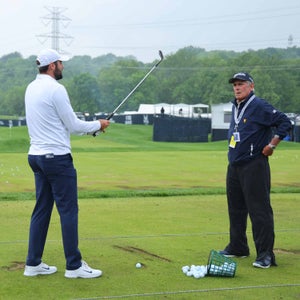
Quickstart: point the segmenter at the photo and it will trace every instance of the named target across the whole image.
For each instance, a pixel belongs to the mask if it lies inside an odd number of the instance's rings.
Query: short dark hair
[[[48,69],[49,65],[43,66],[44,67],[39,67],[40,63],[37,59],[36,63],[38,67],[40,73],[46,73]]]

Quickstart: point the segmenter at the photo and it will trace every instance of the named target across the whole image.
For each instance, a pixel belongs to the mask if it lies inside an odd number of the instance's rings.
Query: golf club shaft
[[[159,50],[159,53],[160,59],[150,70],[140,81],[132,90],[121,102],[114,110],[113,112],[108,115],[106,119],[109,120],[110,120],[119,109],[128,99],[135,91],[146,79],[154,70],[161,62],[162,61],[164,57],[161,50]],[[99,131],[98,131],[94,133],[93,134],[94,137],[98,135],[99,133]]]

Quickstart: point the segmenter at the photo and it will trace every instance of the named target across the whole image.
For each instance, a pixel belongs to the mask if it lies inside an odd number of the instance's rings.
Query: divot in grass
[[[164,261],[171,262],[172,262],[171,260],[165,257],[163,257],[145,250],[143,249],[131,246],[125,246],[113,245],[114,248],[129,252],[134,253],[140,253],[145,254],[154,258],[156,258]]]

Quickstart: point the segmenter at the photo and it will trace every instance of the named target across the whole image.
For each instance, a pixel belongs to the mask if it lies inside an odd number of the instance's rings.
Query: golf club
[[[128,99],[135,91],[145,80],[154,70],[162,61],[164,58],[163,54],[161,50],[159,50],[159,53],[160,59],[150,70],[141,80],[132,90],[122,101],[114,110],[113,112],[108,115],[106,119],[109,120],[110,120],[119,109]],[[99,133],[99,131],[95,132],[93,134],[94,137],[98,135]]]

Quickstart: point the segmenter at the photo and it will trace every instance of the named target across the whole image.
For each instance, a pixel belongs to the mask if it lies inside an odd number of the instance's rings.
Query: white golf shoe
[[[42,262],[39,265],[35,266],[30,266],[26,265],[25,267],[24,274],[26,276],[30,276],[45,275],[49,275],[54,273],[57,272],[57,268],[54,266],[49,266],[46,264]]]
[[[99,277],[102,275],[102,271],[100,270],[90,268],[86,262],[84,261],[82,261],[82,266],[75,270],[66,270],[65,273],[65,277],[68,278],[94,278]]]

